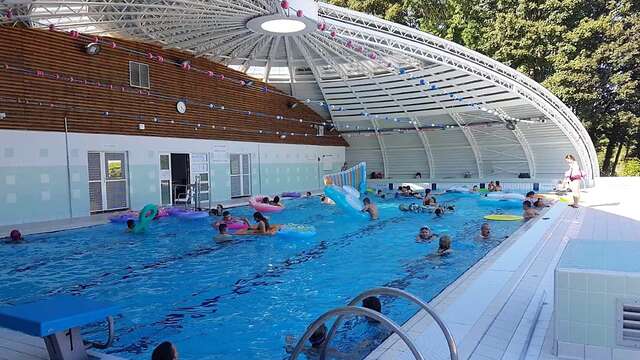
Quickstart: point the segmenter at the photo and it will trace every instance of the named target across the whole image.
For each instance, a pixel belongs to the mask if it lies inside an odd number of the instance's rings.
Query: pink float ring
[[[162,208],[158,209],[158,212],[154,219],[158,219],[164,217],[170,216],[170,213],[167,208]]]
[[[265,197],[266,196],[258,195],[257,196],[250,199],[249,202],[250,206],[251,206],[256,210],[260,212],[268,213],[271,212],[280,212],[285,209],[284,208],[284,207],[267,204],[261,202],[259,201]]]
[[[248,226],[245,222],[237,220],[232,220],[228,222],[223,222],[227,225],[227,229],[232,230],[244,230],[249,228],[249,224]]]

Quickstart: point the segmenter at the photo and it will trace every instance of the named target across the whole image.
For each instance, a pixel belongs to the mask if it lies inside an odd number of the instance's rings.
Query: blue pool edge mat
[[[61,295],[30,303],[0,307],[0,326],[34,336],[43,337],[72,328],[104,320],[110,315],[114,315],[120,313],[120,307],[111,303],[92,300],[81,297],[66,295]]]

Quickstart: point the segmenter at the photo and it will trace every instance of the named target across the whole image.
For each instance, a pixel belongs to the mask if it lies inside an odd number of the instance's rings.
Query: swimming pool
[[[0,246],[0,252],[4,265],[0,271],[0,301],[4,304],[28,302],[58,294],[71,294],[112,301],[122,306],[122,315],[116,319],[116,341],[110,352],[126,358],[148,359],[153,347],[165,340],[174,341],[184,359],[281,359],[286,357],[284,342],[287,335],[300,336],[308,324],[322,313],[335,307],[342,306],[357,294],[372,287],[389,286],[405,289],[429,301],[519,226],[521,222],[492,222],[493,240],[477,241],[476,236],[484,215],[498,209],[499,203],[481,203],[475,198],[447,194],[439,197],[439,202],[448,201],[456,204],[457,211],[439,219],[430,214],[403,213],[398,210],[399,199],[379,203],[380,217],[378,221],[351,219],[337,208],[320,204],[318,198],[289,200],[285,212],[270,215],[272,223],[314,224],[318,231],[316,238],[295,240],[272,237],[239,237],[228,244],[215,244],[210,219],[184,220],[176,218],[162,218],[143,235],[125,233],[122,225],[109,224],[80,229],[30,236],[25,244]],[[426,244],[415,242],[415,235],[421,225],[428,225],[437,233],[449,233],[453,239],[453,254],[437,262],[424,257],[437,249],[437,241]],[[408,320],[418,309],[406,302],[383,298],[383,313],[399,323]],[[337,347],[358,336],[361,326],[351,323],[354,332],[343,331],[339,337]],[[253,209],[245,207],[231,210],[234,215],[249,216]],[[382,341],[385,333],[381,331],[369,350]],[[510,208],[504,212],[519,213],[517,209]],[[88,333],[98,335],[98,327]]]

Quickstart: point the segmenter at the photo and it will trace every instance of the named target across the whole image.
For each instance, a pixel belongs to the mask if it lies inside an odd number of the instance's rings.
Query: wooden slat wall
[[[187,114],[178,114],[175,109],[175,100],[163,99],[91,86],[19,74],[5,69],[3,65],[37,69],[101,82],[129,86],[129,60],[149,64],[151,92],[174,98],[184,98],[222,105],[226,107],[321,122],[323,118],[302,103],[294,109],[289,109],[290,97],[272,92],[265,93],[258,89],[248,89],[234,83],[212,79],[196,71],[185,71],[172,64],[162,64],[128,52],[103,46],[101,54],[89,57],[84,51],[87,40],[75,40],[65,33],[1,26],[0,31],[0,97],[16,97],[91,109],[96,111],[70,111],[33,104],[17,104],[0,101],[0,112],[7,112],[7,117],[0,121],[0,129],[64,131],[64,115],[68,120],[68,131],[74,132],[210,139],[279,143],[348,146],[334,131],[333,136],[315,137],[315,130],[307,123],[279,120],[209,109],[203,106],[188,105]],[[167,60],[190,59],[195,67],[221,73],[227,77],[249,79],[246,75],[215,63],[179,52],[164,50],[157,46],[115,39],[116,44],[145,53],[161,55]],[[308,133],[309,137],[288,135],[285,140],[276,135],[258,134],[259,129],[292,133]],[[203,126],[196,131],[193,126],[165,123],[172,119],[179,122],[199,123]],[[246,132],[223,130],[225,126],[250,130]],[[117,113],[140,116],[140,119],[126,117]],[[145,130],[138,130],[138,123],[145,123]],[[153,123],[153,117],[159,117],[160,123]],[[112,112],[109,116],[100,115],[105,111]],[[257,86],[264,84],[252,78]],[[269,86],[271,90],[278,92],[276,88]]]

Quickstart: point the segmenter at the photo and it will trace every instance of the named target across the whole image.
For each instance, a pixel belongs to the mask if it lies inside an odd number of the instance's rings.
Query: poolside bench
[[[90,300],[80,297],[63,295],[31,303],[0,308],[0,327],[6,328],[24,333],[33,336],[44,338],[45,344],[51,360],[88,360],[87,347],[105,348],[111,345],[113,338],[113,318],[110,316],[119,313],[119,307],[112,304]],[[81,326],[107,319],[110,334],[106,343],[92,343],[83,341],[80,331]]]

